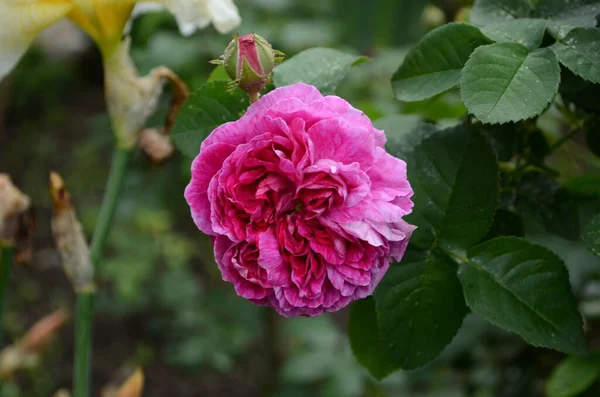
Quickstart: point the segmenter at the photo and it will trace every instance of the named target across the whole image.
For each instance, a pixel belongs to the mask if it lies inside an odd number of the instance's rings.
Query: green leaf
[[[537,19],[522,18],[524,19],[508,20],[499,22],[482,27],[482,32],[487,36],[497,42],[515,42],[524,45],[531,50],[538,48],[542,43],[548,21]]]
[[[549,19],[558,23],[563,26],[570,27],[592,27],[596,26],[596,18],[600,12],[600,1],[596,0],[539,0],[534,16]]]
[[[493,224],[485,240],[487,240],[503,236],[514,236],[521,237],[525,235],[524,224],[523,220],[519,214],[515,212],[504,209],[498,209],[495,215]]]
[[[586,80],[596,83],[600,83],[600,30],[593,28],[577,28],[570,31],[565,38],[551,46],[559,61],[577,75]]]
[[[551,375],[546,387],[546,393],[548,397],[574,397],[590,388],[598,378],[600,374],[600,358],[597,354],[590,358],[585,358],[573,356],[568,358],[558,365]]]
[[[402,159],[406,159],[415,147],[419,145],[424,139],[430,136],[437,131],[436,127],[432,124],[426,123],[421,117],[413,115],[404,115],[396,114],[379,119],[374,122],[375,127],[384,131],[387,139],[387,148],[390,153],[395,156]]]
[[[466,300],[472,310],[494,324],[509,331],[517,333],[532,345],[551,348],[568,353],[582,355],[587,354],[587,347],[583,332],[582,321],[572,294],[567,269],[560,258],[545,248],[516,237],[501,237],[484,243],[473,248],[468,251],[469,260],[460,264],[458,275],[463,287]]]
[[[415,194],[413,198],[415,206],[407,221],[418,226],[410,240],[421,248],[428,248],[436,239],[442,248],[467,248],[476,243],[485,236],[491,226],[498,199],[498,183],[499,173],[495,155],[488,141],[473,126],[462,125],[433,133],[403,157],[408,165],[408,178],[411,182]],[[396,153],[399,142],[393,142],[390,147],[392,153]],[[410,150],[409,145],[400,145],[406,150]]]
[[[597,100],[600,96],[600,84],[594,84],[583,79],[576,75],[566,68],[562,68],[561,75],[560,93],[566,99],[575,104],[580,108],[589,112],[600,113],[600,101]]]
[[[391,356],[390,351],[384,344],[381,338],[379,329],[374,297],[368,297],[362,300],[354,302],[351,306],[349,325],[349,337],[352,350],[358,362],[366,368],[376,379],[381,380],[400,367]]]
[[[471,13],[471,22],[477,25],[485,25],[509,19],[524,18],[528,17],[532,11],[527,1],[521,0],[476,0]]]
[[[510,123],[499,125],[483,125],[483,132],[489,140],[499,160],[505,162],[510,161],[518,152],[521,145],[520,143],[522,139],[522,126],[518,124]]]
[[[171,138],[176,147],[186,156],[193,157],[199,153],[200,145],[215,128],[227,122],[237,120],[245,111],[249,105],[247,95],[238,88],[230,92],[226,81],[215,81],[206,84],[193,92],[180,111],[177,118],[171,134]]]
[[[443,93],[425,100],[407,103],[404,106],[402,110],[404,114],[417,114],[430,121],[435,122],[446,119],[460,119],[468,113],[466,108],[462,102],[459,93],[455,92]]]
[[[374,295],[376,304],[380,330],[384,345],[399,366],[405,369],[411,369],[424,365],[439,355],[446,345],[451,342],[462,323],[467,311],[460,284],[456,276],[457,264],[438,248],[428,252],[407,252],[402,262],[393,264],[376,290]]]
[[[589,249],[594,253],[600,257],[600,213],[599,215],[594,216],[587,226],[585,228],[582,236],[584,241]]]
[[[517,208],[534,216],[544,227],[548,232],[571,240],[579,240],[581,231],[578,206],[561,184],[544,173],[533,171],[524,173],[521,178],[516,204]]]
[[[552,100],[558,90],[560,79],[560,68],[556,57],[552,51],[547,48],[538,49],[530,53],[525,46],[515,43],[498,43],[476,49],[464,68],[461,81],[461,92],[463,100],[471,113],[484,123],[503,123],[531,118],[541,114]]]
[[[299,82],[307,83],[316,87],[325,95],[334,94],[336,89],[353,66],[359,65],[367,60],[367,58],[349,54],[328,48],[312,48],[299,53],[276,67],[274,73],[274,83],[276,87],[284,86]]]
[[[471,54],[477,47],[492,42],[484,36],[478,28],[472,25],[461,23],[450,23],[430,32],[410,50],[401,66],[392,78],[392,85],[397,99],[407,101],[417,101],[429,98],[457,86],[460,79],[460,72]]]
[[[208,78],[207,82],[220,81],[227,81],[227,82],[231,81],[231,78],[229,77],[225,68],[223,65],[217,65],[210,74]]]

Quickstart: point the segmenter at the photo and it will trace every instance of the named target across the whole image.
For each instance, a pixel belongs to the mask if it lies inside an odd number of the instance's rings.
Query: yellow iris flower
[[[220,32],[229,31],[237,26],[240,20],[237,10],[232,0],[156,0],[151,2],[132,0],[0,0],[0,79],[12,69],[37,35],[45,28],[62,18],[67,17],[88,33],[100,48],[105,58],[110,57],[120,44],[124,29],[135,6],[149,3],[165,7],[175,15],[180,25],[185,24],[187,31],[192,31],[194,27],[205,27],[211,20]]]

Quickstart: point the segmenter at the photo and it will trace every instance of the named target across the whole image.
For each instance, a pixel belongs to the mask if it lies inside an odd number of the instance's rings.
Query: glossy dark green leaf
[[[348,329],[349,337],[352,350],[358,362],[366,368],[377,379],[381,380],[394,371],[399,368],[397,361],[393,359],[388,348],[384,344],[380,335],[375,303],[373,297],[368,297],[362,300],[354,302],[351,306],[350,317]]]
[[[428,252],[408,252],[402,262],[393,264],[374,293],[380,330],[384,346],[401,368],[410,369],[424,365],[439,355],[446,345],[451,342],[462,323],[467,311],[460,284],[456,275],[457,264],[438,248]]]
[[[227,122],[237,120],[245,111],[249,105],[247,95],[242,91],[238,89],[231,91],[227,88],[227,81],[214,81],[204,85],[192,93],[180,111],[171,134],[171,138],[176,147],[186,156],[193,157],[199,153],[201,142],[217,127]]]
[[[579,212],[577,204],[571,197],[567,191],[555,180],[547,175],[533,170],[522,175],[516,204],[519,209],[532,215],[540,222],[549,233],[555,234],[567,239],[574,240],[579,240],[581,231],[581,226],[579,220]]]
[[[469,111],[484,123],[503,123],[528,119],[541,114],[552,100],[558,90],[560,81],[560,68],[556,57],[552,51],[547,48],[538,49],[530,53],[525,46],[515,43],[499,43],[479,48],[475,50],[463,70],[461,82],[461,92],[463,100]]]
[[[494,221],[487,236],[486,236],[485,240],[493,239],[493,238],[505,236],[511,236],[522,237],[525,233],[523,220],[518,213],[504,209],[500,209],[495,213]]]
[[[531,50],[538,48],[542,42],[548,21],[541,19],[536,19],[524,18],[522,19],[508,20],[487,25],[482,28],[482,32],[487,36],[497,42],[515,42],[524,45]]]
[[[398,114],[389,116],[379,119],[374,122],[375,127],[384,131],[387,139],[387,148],[390,153],[399,158],[404,159],[411,153],[413,149],[421,143],[421,141],[435,133],[437,129],[433,124],[427,123],[420,117],[415,115],[404,115]]]
[[[527,18],[531,12],[530,2],[522,0],[476,0],[471,13],[471,22],[478,25],[485,25],[512,19],[523,18]]]
[[[577,28],[570,31],[565,38],[560,40],[551,47],[560,62],[568,68],[574,73],[584,79],[594,83],[600,83],[600,30],[595,28]]]
[[[498,158],[497,160],[506,162],[510,160],[516,155],[519,150],[522,130],[522,126],[520,124],[512,123],[508,123],[500,125],[483,125],[482,131],[489,140]]]
[[[461,263],[458,275],[463,287],[466,300],[472,310],[497,326],[518,334],[532,345],[550,348],[568,353],[582,355],[587,354],[587,346],[583,332],[582,321],[572,294],[567,269],[560,258],[545,248],[516,237],[500,237],[476,246],[468,251],[468,261]]]
[[[422,101],[410,102],[404,104],[403,111],[404,114],[414,114],[419,115],[425,119],[432,122],[437,122],[441,120],[459,119],[467,114],[467,110],[457,92],[446,92]]]
[[[397,99],[408,101],[418,101],[426,99],[448,90],[458,85],[460,78],[460,72],[475,48],[492,42],[483,35],[477,27],[463,23],[450,23],[430,32],[410,50],[401,66],[392,78],[392,85]]]
[[[583,79],[576,75],[566,68],[562,68],[561,75],[560,93],[566,99],[575,104],[580,108],[589,112],[600,114],[600,102],[598,99],[600,96],[600,84],[594,84]]]
[[[600,256],[600,213],[599,215],[594,216],[585,228],[583,234],[583,239],[590,250],[596,254]]]
[[[326,48],[311,48],[300,53],[282,63],[275,68],[273,80],[276,87],[286,86],[294,83],[301,82],[315,86],[325,95],[334,94],[336,89],[353,66],[359,65],[367,60],[367,58],[346,53],[337,50]]]
[[[596,18],[600,12],[600,1],[596,0],[538,0],[534,16],[549,19],[569,29],[569,27],[592,27],[596,26]]]
[[[590,388],[600,375],[600,357],[596,354],[591,357],[581,357],[573,356],[566,359],[555,368],[546,386],[546,391],[547,397],[575,397]]]
[[[407,144],[401,145],[408,165],[408,177],[415,192],[413,213],[406,219],[418,227],[410,241],[423,248],[429,248],[435,239],[442,248],[467,248],[485,236],[492,222],[498,199],[498,167],[495,155],[487,140],[476,130],[466,124],[435,132],[413,149]],[[389,145],[393,153],[397,143]]]

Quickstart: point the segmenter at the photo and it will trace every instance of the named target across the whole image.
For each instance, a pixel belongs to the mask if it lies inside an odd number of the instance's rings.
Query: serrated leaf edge
[[[550,98],[543,109],[536,113],[532,116],[528,118],[520,118],[508,119],[504,121],[485,121],[479,118],[470,112],[465,102],[462,98],[462,90],[464,75],[464,71],[467,66],[471,60],[473,55],[477,51],[484,47],[495,45],[504,44],[512,44],[519,45],[526,49],[528,53],[527,57],[533,52],[541,50],[544,50],[544,48],[539,48],[533,51],[529,51],[526,46],[519,43],[513,42],[507,42],[503,43],[497,43],[481,46],[474,50],[469,59],[465,65],[462,70],[460,82],[461,90],[461,99],[467,108],[470,114],[483,124],[494,125],[502,125],[507,124],[512,122],[513,123],[525,120],[529,120],[538,117],[546,111],[548,107],[554,100],[558,91],[560,84],[560,64],[556,55],[553,50],[551,52],[556,59],[559,77],[559,81],[557,85],[555,94]],[[514,75],[510,80],[514,79]],[[522,64],[518,67],[521,68]],[[523,63],[526,61],[524,59]]]
[[[547,254],[560,262],[567,276],[567,283],[570,278],[568,269],[561,258],[556,254],[547,248],[538,244],[532,243],[526,239],[512,236],[503,236],[492,239],[473,247],[469,251],[474,249],[481,245],[486,244],[492,241],[505,240],[510,240],[524,242],[532,246],[542,250]],[[578,351],[578,352],[560,349],[555,347],[543,346],[535,343],[526,339],[518,333],[503,326],[483,316],[488,321],[492,324],[511,333],[518,335],[528,343],[534,346],[553,349],[569,354],[584,355],[590,355],[586,345],[586,351]],[[493,281],[501,286],[526,307],[530,310],[534,311],[529,305],[524,302],[517,296],[503,285],[497,282],[495,278],[485,269],[481,268],[480,266],[474,265],[475,266],[482,269],[486,275],[489,274]],[[574,307],[579,315],[579,324],[581,327],[583,336],[583,319],[577,308],[577,307],[573,296],[573,301]],[[471,306],[465,292],[464,296],[468,306],[476,313],[478,312],[473,308]],[[540,316],[542,319],[556,329],[555,325],[543,316]],[[468,263],[472,264],[471,255],[468,255]],[[458,273],[461,274],[460,266]]]

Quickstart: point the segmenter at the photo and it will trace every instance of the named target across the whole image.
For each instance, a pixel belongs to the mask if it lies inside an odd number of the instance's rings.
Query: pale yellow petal
[[[241,19],[239,15],[238,10],[232,0],[208,0],[208,7],[211,17],[212,22],[216,29],[221,33],[228,33],[237,27],[241,23]]]
[[[135,4],[136,0],[72,0],[75,6],[71,13],[69,14],[69,18],[89,34],[101,47],[117,45],[121,38],[125,26],[129,18]]]
[[[126,24],[131,14],[135,4],[135,0],[94,0],[96,7],[96,12],[102,28],[102,32],[103,36],[111,39],[114,38],[121,38]]]
[[[0,3],[0,79],[9,73],[27,49],[35,37],[45,28],[58,20],[67,14],[72,8],[72,4],[67,0],[2,0]]]
[[[148,119],[154,112],[163,89],[163,80],[151,75],[144,77],[140,77],[134,64],[129,55],[130,41],[128,37],[116,48],[110,59],[106,59],[104,64],[105,72],[105,94],[108,110],[117,139],[117,145],[122,148],[129,148],[136,144],[137,135],[145,125]]]

